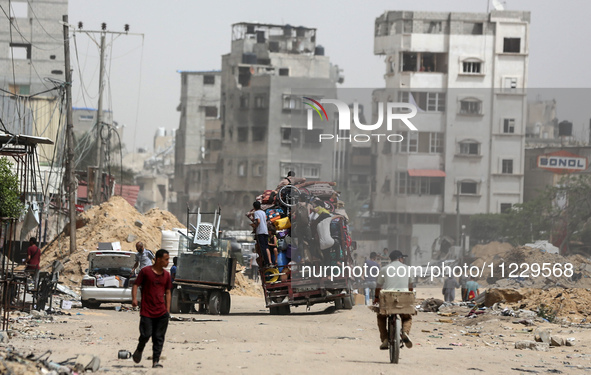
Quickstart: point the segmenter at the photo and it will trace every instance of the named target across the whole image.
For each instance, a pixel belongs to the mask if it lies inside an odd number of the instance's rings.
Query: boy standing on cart
[[[405,255],[397,250],[393,250],[389,255],[391,263],[381,268],[377,281],[374,304],[379,304],[380,290],[399,291],[405,292],[413,290],[413,286],[409,275],[410,271],[409,267],[403,264]],[[414,345],[410,339],[410,332],[412,324],[412,316],[409,314],[400,314],[402,325],[402,340],[408,349]],[[380,350],[387,350],[388,346],[387,315],[383,315],[377,314],[377,320],[380,336],[381,343]]]

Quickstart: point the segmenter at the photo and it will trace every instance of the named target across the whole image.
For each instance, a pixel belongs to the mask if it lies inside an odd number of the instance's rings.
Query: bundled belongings
[[[276,246],[279,256],[271,258],[282,258],[282,267],[293,261],[294,263],[309,262],[330,265],[340,264],[347,259],[346,264],[351,260],[348,248],[352,245],[347,224],[348,218],[344,210],[344,202],[338,199],[338,192],[334,189],[337,183],[320,181],[310,181],[290,175],[281,181],[275,190],[267,190],[255,198],[261,203],[261,210],[265,212],[270,237],[275,236],[277,240]],[[254,208],[245,215],[254,222]],[[277,259],[272,259],[271,263],[275,266],[279,263]]]

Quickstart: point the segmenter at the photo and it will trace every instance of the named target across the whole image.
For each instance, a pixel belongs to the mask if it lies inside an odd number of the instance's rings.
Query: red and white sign
[[[556,173],[561,173],[559,174],[581,172],[587,170],[588,166],[588,160],[584,157],[565,151],[558,151],[556,152],[538,156],[537,163],[538,168],[544,169]]]

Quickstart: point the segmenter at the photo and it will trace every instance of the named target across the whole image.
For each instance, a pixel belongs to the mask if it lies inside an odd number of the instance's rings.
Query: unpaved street
[[[454,324],[438,322],[442,317],[434,313],[419,313],[414,320],[412,335],[415,345],[412,350],[402,349],[400,365],[389,364],[387,351],[380,351],[375,315],[364,306],[356,306],[351,310],[336,311],[329,305],[316,305],[308,311],[301,307],[288,316],[270,316],[260,298],[234,296],[231,314],[225,317],[193,314],[177,316],[215,321],[170,322],[163,354],[164,369],[152,369],[150,360],[145,359],[151,354],[151,343],[149,343],[142,362],[137,366],[130,360],[117,360],[117,352],[121,349],[134,350],[138,334],[139,315],[134,311],[117,311],[109,304],[96,310],[71,309],[72,316],[55,316],[55,323],[41,322],[26,333],[12,338],[10,343],[23,352],[32,352],[38,355],[47,350],[52,350],[51,360],[60,361],[80,353],[91,353],[101,357],[101,372],[133,374],[169,373],[188,374],[202,373],[209,374],[273,374],[288,373],[317,374],[323,372],[347,374],[362,373],[374,374],[389,373],[424,374],[432,373],[443,374],[520,374],[522,369],[543,373],[556,370],[566,374],[583,374],[591,364],[589,330],[562,327],[545,323],[555,333],[576,339],[576,346],[553,348],[548,352],[514,349],[514,342],[520,340],[533,340],[533,333],[521,324],[513,324],[515,318],[487,315],[472,319],[453,317]],[[437,293],[433,288],[419,291],[419,295]]]

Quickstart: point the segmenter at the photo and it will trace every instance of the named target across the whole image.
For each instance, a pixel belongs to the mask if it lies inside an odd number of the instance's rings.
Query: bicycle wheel
[[[401,321],[399,317],[395,315],[389,315],[388,320],[389,346],[390,362],[397,364],[399,361],[399,357],[401,346],[400,347],[401,327]]]
[[[280,201],[284,206],[291,207],[295,206],[298,202],[301,194],[300,190],[296,187],[292,185],[286,185],[279,190],[278,197]]]

